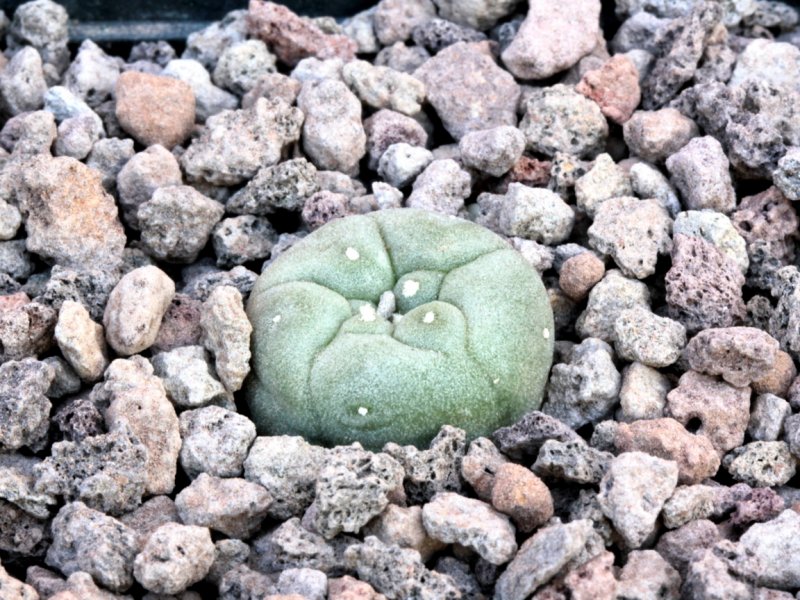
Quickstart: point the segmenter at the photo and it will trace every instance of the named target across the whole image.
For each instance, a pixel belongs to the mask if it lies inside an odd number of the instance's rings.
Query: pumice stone
[[[330,221],[278,257],[259,277],[248,301],[247,313],[252,325],[252,371],[245,390],[253,419],[262,435],[301,435],[315,444],[342,445],[358,441],[367,449],[379,449],[388,441],[425,447],[445,423],[465,429],[470,438],[485,435],[539,407],[553,354],[553,316],[545,289],[536,271],[500,237],[475,223],[422,210],[400,208]]]

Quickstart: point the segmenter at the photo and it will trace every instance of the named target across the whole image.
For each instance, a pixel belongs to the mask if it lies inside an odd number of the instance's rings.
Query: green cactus
[[[260,433],[269,435],[298,434],[317,444],[334,445],[360,441],[366,448],[379,449],[388,441],[425,447],[444,423],[465,429],[470,438],[488,433],[539,407],[553,355],[553,319],[545,288],[533,268],[499,236],[471,222],[416,209],[392,209],[333,221],[311,234],[275,260],[257,280],[246,309],[253,326],[253,371],[245,389],[251,412]],[[393,290],[396,301],[395,315],[381,314],[376,310],[382,294]]]

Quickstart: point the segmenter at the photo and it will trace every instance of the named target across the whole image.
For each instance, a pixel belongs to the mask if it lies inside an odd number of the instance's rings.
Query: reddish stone
[[[262,0],[250,0],[247,22],[250,35],[267,43],[282,62],[293,67],[301,60],[308,57],[316,57],[322,59],[338,57],[346,61],[354,60],[358,44],[345,35],[326,34],[312,22],[299,16],[286,7],[275,3]]]
[[[771,393],[780,397],[785,398],[792,382],[797,374],[797,370],[790,355],[780,349],[776,355],[772,368],[768,370],[758,379],[752,382],[751,387],[756,394]]]
[[[778,341],[764,331],[751,327],[729,327],[703,330],[691,339],[684,351],[684,357],[692,369],[710,375],[719,375],[730,384],[741,387],[746,386],[771,369],[775,362],[779,346]]]
[[[605,264],[591,252],[582,252],[568,259],[563,264],[559,276],[559,286],[564,293],[572,299],[578,301],[586,297],[590,291],[603,277],[605,273]]]
[[[770,488],[755,488],[751,492],[745,499],[736,502],[736,508],[730,519],[733,524],[739,526],[746,526],[755,522],[762,522],[770,520],[777,516],[786,508],[783,499],[774,491]]]
[[[179,347],[200,344],[202,332],[200,325],[201,302],[185,294],[179,293],[174,296],[163,318],[156,339],[151,348],[153,352],[165,352]]]
[[[30,299],[25,292],[17,292],[12,294],[2,295],[0,297],[0,313],[18,308],[30,302]]]
[[[554,509],[552,496],[547,486],[535,475],[529,469],[514,463],[500,464],[496,472],[491,494],[491,502],[495,509],[510,516],[519,530],[525,532],[530,532],[543,524],[553,516]]]
[[[508,183],[518,182],[533,187],[542,187],[547,185],[550,180],[550,174],[553,162],[522,156],[511,169],[506,176]]]
[[[576,87],[576,91],[593,100],[599,105],[604,115],[617,123],[622,124],[629,120],[641,100],[641,94],[639,84],[639,74],[634,64],[626,55],[617,54],[607,61],[598,69],[594,69],[586,73]]]

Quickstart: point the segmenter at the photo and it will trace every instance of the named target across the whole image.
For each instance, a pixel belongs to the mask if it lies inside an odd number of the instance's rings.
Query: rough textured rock
[[[592,447],[581,441],[570,441],[562,442],[551,438],[542,445],[536,460],[531,469],[540,476],[548,476],[580,484],[599,483],[608,468],[609,464],[613,457],[611,453],[602,451]]]
[[[462,137],[459,143],[459,150],[463,164],[496,177],[500,177],[512,168],[520,158],[525,147],[525,137],[516,127],[506,126],[502,126],[480,131],[471,132]]]
[[[520,88],[511,75],[499,67],[493,59],[488,44],[484,42],[473,43],[459,42],[446,48],[428,60],[414,72],[414,76],[426,85],[428,102],[433,106],[448,132],[458,140],[467,133],[507,125],[516,126],[516,110],[520,94]]]
[[[624,139],[632,153],[645,160],[655,163],[662,163],[700,133],[694,121],[672,108],[666,108],[655,111],[636,111],[624,125],[623,130]]]
[[[712,377],[689,370],[681,376],[677,387],[668,393],[665,414],[677,420],[685,426],[696,425],[695,433],[707,437],[719,453],[724,453],[742,444],[749,419],[751,390],[746,387],[736,387]]]
[[[430,210],[454,216],[464,207],[464,201],[469,195],[471,190],[469,174],[460,167],[457,162],[451,159],[442,159],[431,162],[419,175],[414,182],[413,189],[406,202],[408,207]]]
[[[619,574],[617,593],[619,598],[641,598],[660,597],[666,600],[675,600],[679,599],[681,581],[680,574],[657,552],[653,550],[638,550],[630,553],[624,566]]]
[[[48,550],[45,560],[47,564],[56,568],[66,575],[70,575],[79,571],[87,572],[100,584],[108,589],[119,592],[127,590],[133,583],[133,566],[134,558],[138,550],[135,532],[117,520],[87,506],[80,502],[72,502],[64,506],[58,513],[53,522],[53,543]]]
[[[608,124],[599,107],[596,103],[563,84],[557,84],[546,88],[535,88],[526,96],[524,105],[525,114],[519,126],[526,137],[528,150],[553,156],[559,151],[579,157],[594,157],[603,150],[608,132]]]
[[[249,419],[232,411],[216,406],[209,406],[194,410],[188,410],[180,414],[179,424],[182,441],[180,456],[181,466],[190,477],[195,477],[202,472],[219,477],[236,477],[242,475],[242,466],[251,445],[256,436],[255,426]]]
[[[93,390],[92,397],[95,402],[106,407],[105,420],[109,430],[128,427],[146,448],[147,456],[145,463],[146,478],[145,485],[147,494],[164,494],[172,492],[175,484],[178,457],[181,447],[178,419],[173,406],[168,400],[161,380],[154,375],[152,365],[140,355],[127,359],[118,359],[112,362],[105,374],[105,381]]]
[[[120,126],[135,139],[145,146],[159,144],[168,149],[183,142],[190,134],[195,122],[195,97],[191,87],[182,81],[174,78],[131,71],[127,71],[118,77],[115,89],[115,113]]]
[[[495,473],[491,493],[491,503],[495,509],[510,516],[516,527],[523,532],[530,532],[547,522],[553,515],[554,508],[551,493],[545,484],[527,468],[511,463],[506,463],[499,465]]]
[[[384,511],[364,527],[363,532],[365,536],[373,535],[388,545],[395,545],[405,548],[409,548],[419,552],[423,562],[427,562],[434,553],[445,548],[447,544],[432,537],[426,530],[423,523],[422,510],[421,506],[400,507],[394,504],[389,504]]]
[[[769,487],[783,485],[795,475],[797,459],[793,457],[785,441],[755,441],[734,449],[723,458],[723,465],[734,478],[754,487]]]
[[[163,317],[169,307],[175,293],[175,283],[162,271],[154,266],[145,266],[131,271],[121,278],[110,294],[103,318],[107,342],[119,355],[128,356],[149,348],[155,340]]]
[[[357,175],[359,168],[359,162],[366,152],[367,137],[361,119],[361,104],[357,98],[344,83],[331,79],[305,82],[297,99],[298,105],[305,115],[302,131],[303,149],[317,168],[325,170],[336,170],[351,175]]]
[[[749,265],[749,260],[745,240],[733,224],[730,218],[721,213],[710,210],[690,210],[678,213],[673,224],[673,233],[702,238],[711,243],[736,262],[742,272],[746,275]]]
[[[194,409],[211,404],[225,405],[230,399],[230,395],[215,375],[207,351],[200,345],[187,345],[157,354],[151,360],[154,372],[162,381],[169,398],[177,407]]]
[[[514,536],[514,529],[508,517],[499,513],[490,506],[478,500],[470,499],[451,492],[443,492],[438,494],[422,508],[422,518],[426,531],[434,538],[447,543],[457,543],[472,548],[483,558],[493,564],[505,564],[516,554],[517,546]]]
[[[730,166],[721,144],[710,135],[693,139],[666,160],[666,166],[672,178],[673,183],[681,193],[686,207],[692,210],[712,209],[724,213],[730,213],[736,207],[736,195],[733,187],[729,170]]]
[[[248,182],[246,186],[234,194],[225,205],[226,211],[246,215],[269,215],[280,209],[295,211],[302,209],[305,200],[319,190],[316,167],[303,158],[286,160],[277,165],[265,167],[259,170],[253,179]]]
[[[20,361],[8,361],[0,365],[0,421],[4,424],[0,431],[0,448],[5,452],[13,452],[25,446],[37,450],[45,443],[48,430],[51,403],[45,395],[55,376],[54,368],[31,357]]]
[[[227,389],[232,392],[239,390],[250,369],[250,337],[252,327],[244,311],[242,296],[238,290],[230,286],[221,286],[214,289],[202,306],[200,323],[203,333],[203,345],[211,352],[215,359],[215,365],[218,376]]]
[[[68,157],[51,158],[42,156],[31,159],[21,171],[15,186],[16,201],[24,219],[27,233],[26,246],[28,250],[60,265],[82,269],[90,268],[107,269],[115,267],[121,262],[125,236],[112,198],[104,191],[99,174],[76,160]]]
[[[290,106],[282,99],[267,100],[260,98],[250,109],[231,111],[223,111],[207,119],[205,128],[200,136],[194,140],[181,157],[181,165],[189,177],[216,185],[235,185],[252,178],[260,168],[277,164],[282,157],[285,146],[299,139],[304,115],[299,109]]]
[[[408,115],[414,115],[421,110],[421,105],[425,98],[425,86],[413,76],[382,66],[374,66],[369,62],[361,60],[347,62],[342,69],[342,77],[344,81],[363,103],[373,108],[379,109],[386,108]]]
[[[755,524],[746,531],[740,539],[740,544],[746,553],[756,558],[759,567],[754,574],[757,585],[783,589],[789,589],[797,587],[800,583],[798,576],[796,557],[798,553],[795,549],[798,539],[797,535],[800,522],[797,513],[792,510],[785,510],[776,518],[766,523]]]
[[[109,362],[103,327],[93,321],[85,307],[80,303],[68,300],[62,304],[55,330],[55,338],[63,355],[81,379],[90,382],[99,380]]]
[[[678,234],[673,237],[672,266],[666,275],[667,302],[670,316],[684,325],[690,334],[709,327],[728,327],[737,324],[744,319],[745,311],[741,288],[744,284],[744,277],[735,262],[710,243],[698,238]]]
[[[569,0],[566,4],[551,0],[533,3],[530,7],[527,16],[510,44],[502,53],[502,59],[507,68],[519,79],[543,79],[571,67],[595,47],[599,29],[600,3],[596,0]]]
[[[641,420],[630,423],[619,423],[614,427],[613,444],[617,452],[644,452],[653,456],[678,463],[679,484],[696,484],[716,473],[720,465],[720,459],[715,448],[708,439],[700,435],[693,435],[674,419],[668,418]]]
[[[650,292],[644,283],[625,277],[618,269],[608,270],[603,279],[594,286],[589,294],[586,308],[577,320],[576,327],[577,332],[583,337],[596,337],[610,343],[614,340],[614,326],[617,319],[624,310],[635,307],[650,308]]]
[[[641,94],[639,84],[639,72],[635,64],[629,57],[622,54],[618,54],[604,62],[598,69],[592,69],[585,73],[576,87],[576,91],[595,101],[599,106],[604,115],[618,124],[624,124],[631,116],[641,100]]]
[[[180,166],[175,157],[165,148],[159,145],[154,145],[135,155],[125,162],[118,173],[116,186],[123,220],[130,226],[138,229],[138,209],[140,205],[148,201],[156,190],[161,187],[179,185],[183,182]]]
[[[178,594],[194,583],[202,579],[208,572],[214,560],[214,548],[208,528],[174,523],[168,523],[161,526],[152,533],[143,549],[136,557],[133,567],[133,573],[137,581],[148,591],[158,594]]]
[[[691,339],[685,350],[685,359],[693,370],[712,375],[719,375],[727,382],[738,387],[747,386],[771,369],[776,359],[779,346],[778,341],[762,330],[750,327],[732,327],[728,328],[705,329]]]
[[[608,470],[600,483],[599,502],[604,514],[608,517],[629,548],[639,548],[655,531],[656,520],[665,502],[672,494],[678,482],[678,465],[673,461],[664,460],[642,452],[633,451],[621,454],[612,460]]]
[[[615,347],[619,356],[630,361],[635,361],[653,367],[663,367],[671,365],[680,358],[681,352],[686,344],[686,333],[684,327],[679,323],[665,317],[659,317],[639,306],[622,312],[616,321],[614,327]]]

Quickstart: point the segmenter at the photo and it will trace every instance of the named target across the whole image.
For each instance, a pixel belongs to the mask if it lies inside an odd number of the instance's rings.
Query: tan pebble
[[[578,301],[586,297],[591,289],[602,279],[605,273],[605,267],[602,261],[591,252],[583,252],[568,259],[563,264],[559,276],[559,286],[566,295],[572,299]]]
[[[498,467],[495,477],[491,500],[492,504],[497,510],[510,516],[518,528],[524,532],[530,532],[544,523],[553,516],[554,509],[552,497],[548,488],[541,480],[528,469],[515,463],[505,463]]]
[[[772,368],[765,372],[761,378],[752,382],[751,386],[756,394],[771,393],[781,397],[785,397],[792,382],[797,374],[797,370],[790,355],[783,351],[778,351],[775,358]]]

